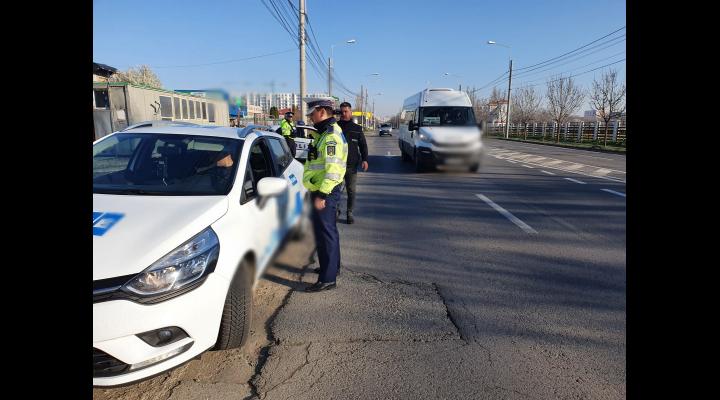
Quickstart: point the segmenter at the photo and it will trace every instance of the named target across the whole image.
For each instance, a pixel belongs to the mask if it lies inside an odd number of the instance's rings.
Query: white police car
[[[309,194],[302,184],[303,166],[294,159],[282,137],[264,127],[233,128],[157,122],[137,125],[102,138],[93,144],[93,385],[98,386],[119,385],[149,377],[179,365],[210,349],[225,349],[242,346],[249,333],[253,286],[285,239],[301,235],[309,229]]]

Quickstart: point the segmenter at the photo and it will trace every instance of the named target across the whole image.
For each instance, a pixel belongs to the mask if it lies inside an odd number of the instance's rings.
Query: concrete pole
[[[305,118],[306,110],[306,105],[304,101],[306,94],[306,85],[305,62],[305,0],[300,0],[299,17],[299,41],[300,63],[300,96],[299,107],[302,118]]]
[[[512,70],[512,59],[510,59],[509,68],[509,75],[507,103],[506,124],[506,130],[505,139],[509,138],[510,115],[511,101],[511,92]]]

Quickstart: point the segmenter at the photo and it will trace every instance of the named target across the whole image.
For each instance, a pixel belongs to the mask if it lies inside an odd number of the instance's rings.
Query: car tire
[[[401,158],[402,162],[408,162],[411,160],[409,156],[404,150],[402,146],[400,147],[401,153]]]
[[[253,268],[250,261],[246,259],[239,266],[231,283],[225,301],[217,341],[213,350],[223,350],[241,347],[248,340],[251,321]]]
[[[472,164],[469,169],[470,172],[477,172],[479,170],[480,164],[478,163],[474,163],[476,164]]]
[[[420,172],[425,172],[425,168],[424,165],[420,162],[420,158],[417,149],[415,149],[414,154],[414,160],[415,172],[421,173]]]

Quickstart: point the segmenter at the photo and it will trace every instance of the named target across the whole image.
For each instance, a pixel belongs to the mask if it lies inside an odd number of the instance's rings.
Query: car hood
[[[93,194],[93,280],[102,279],[138,273],[206,228],[223,216],[228,211],[228,199],[224,196],[148,196]]]
[[[419,131],[428,134],[432,139],[435,142],[443,144],[458,144],[469,143],[478,141],[481,132],[477,126],[439,126],[435,127],[420,127]]]

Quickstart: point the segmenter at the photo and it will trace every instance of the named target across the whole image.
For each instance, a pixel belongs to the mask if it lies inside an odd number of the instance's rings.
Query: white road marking
[[[564,178],[564,179],[580,184],[585,184],[587,183],[577,180],[576,180],[572,178],[567,178],[568,177]]]
[[[537,234],[538,232],[508,211],[501,207],[485,196],[481,194],[476,194],[477,197],[484,201],[494,209],[504,216],[509,220],[515,224],[527,233],[532,234]]]
[[[554,173],[543,170],[540,171],[542,172],[549,175],[557,175],[555,174]]]
[[[602,191],[606,191],[606,192],[614,194],[625,198],[626,196],[626,194],[612,190],[608,189],[601,189]]]
[[[514,164],[518,164],[517,163],[516,161],[508,160],[507,161]]]
[[[528,165],[522,164],[521,164],[522,166],[527,168],[534,169],[534,167]]]
[[[617,173],[626,174],[625,171],[614,170],[605,168],[600,168],[600,170],[604,170],[599,174],[593,174],[577,171],[578,167],[576,166],[585,167],[594,167],[590,165],[584,165],[562,160],[545,161],[540,163],[536,163],[531,160],[524,160],[525,163],[540,167],[550,168],[581,175],[622,183],[626,183],[623,179],[604,176],[606,169],[612,172]],[[509,162],[517,163],[512,159],[519,158],[511,154],[521,154],[523,153],[511,152],[503,152],[500,159],[504,159]],[[561,166],[557,164],[571,164],[570,169],[564,165]]]

